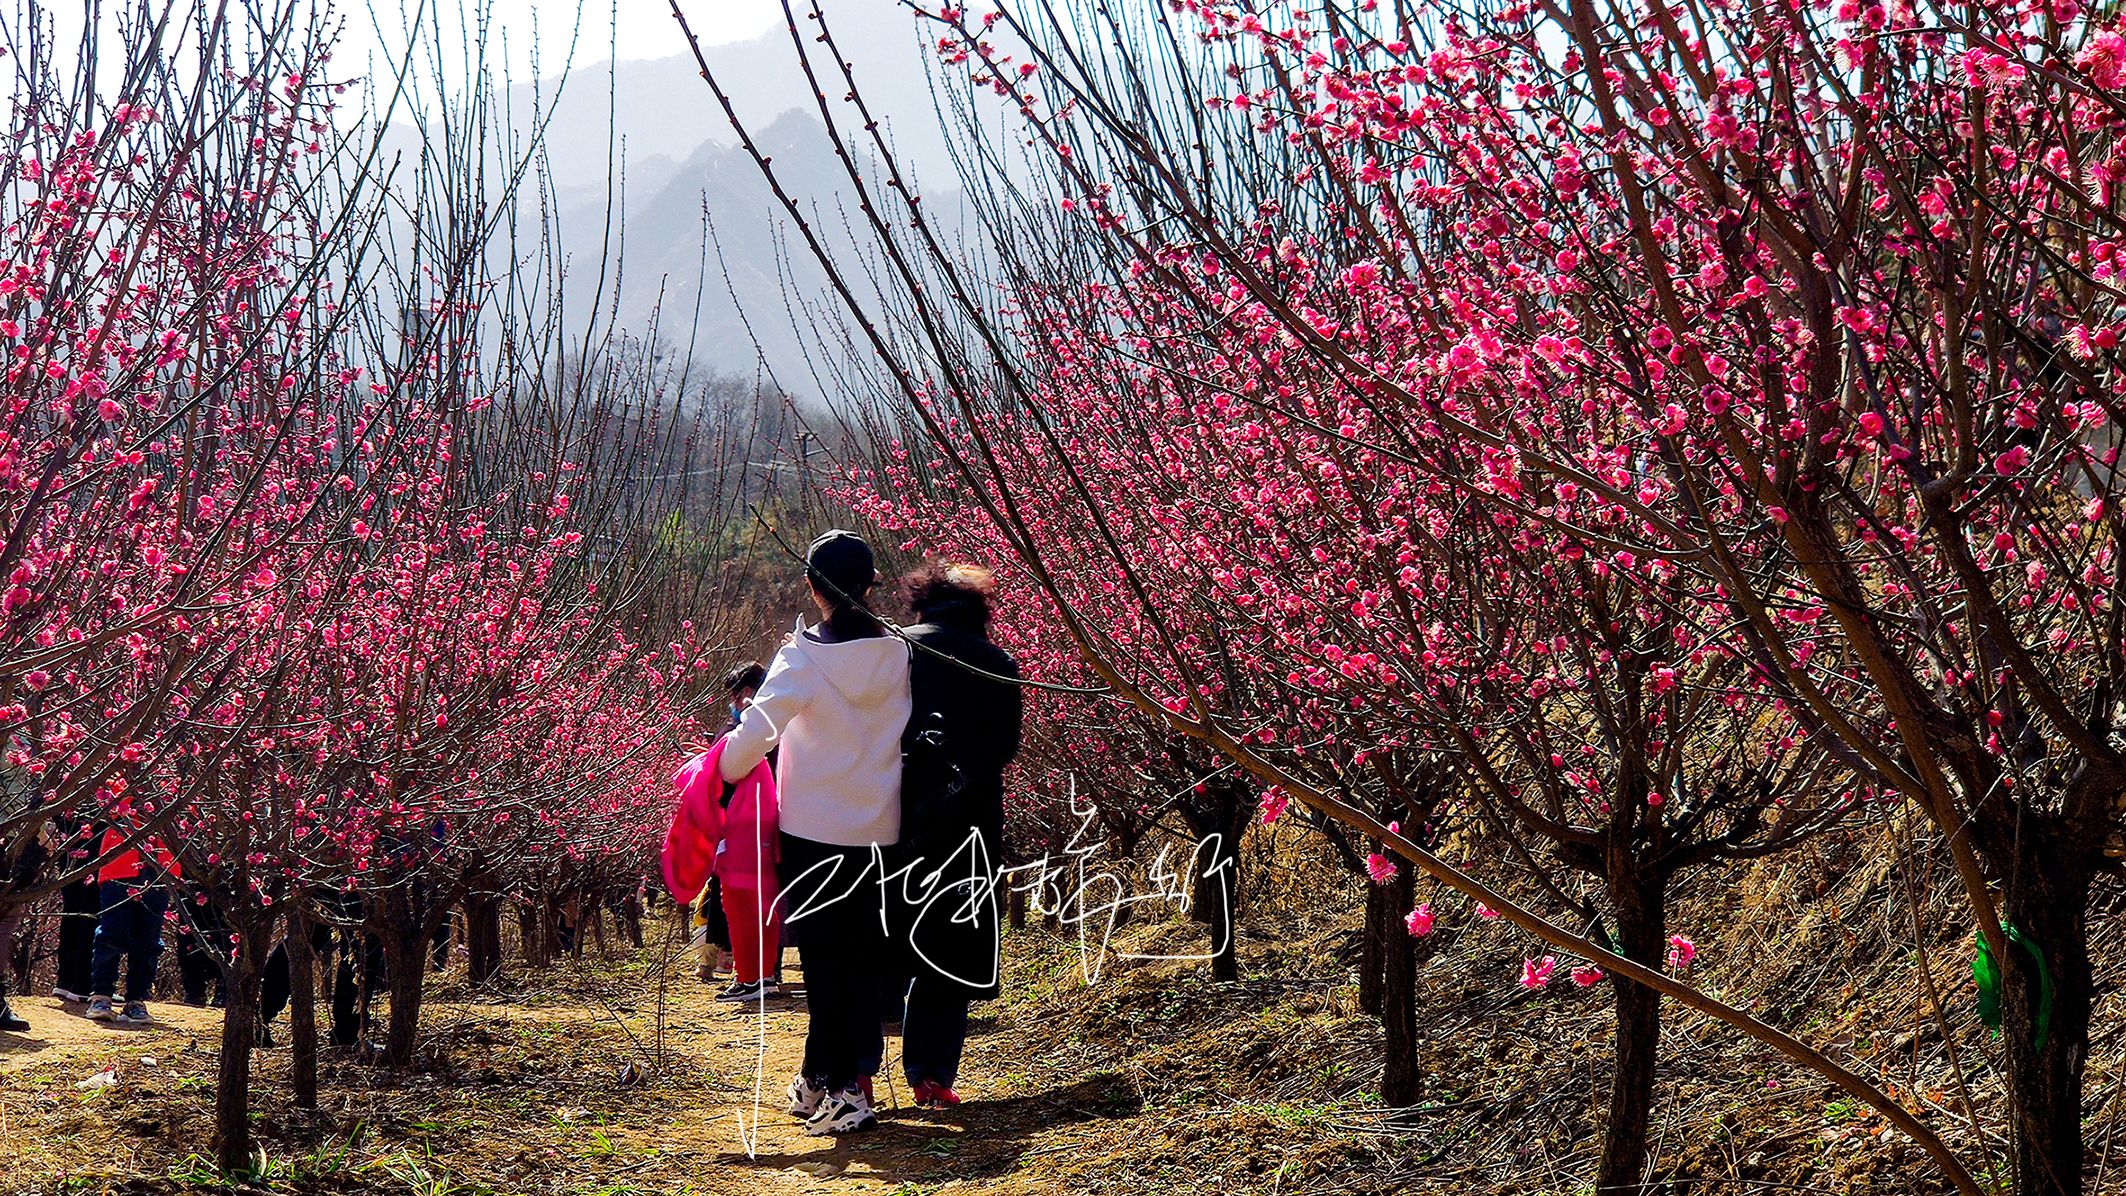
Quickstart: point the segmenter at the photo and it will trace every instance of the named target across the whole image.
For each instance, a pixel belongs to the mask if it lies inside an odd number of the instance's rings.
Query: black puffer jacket
[[[924,861],[904,890],[916,903],[904,907],[895,938],[912,950],[912,965],[964,985],[970,998],[985,999],[998,995],[996,964],[1000,913],[993,881],[1002,858],[1003,772],[1019,749],[1024,707],[1019,687],[961,667],[962,663],[997,677],[1017,679],[1020,671],[1011,656],[988,639],[981,614],[964,603],[947,602],[924,612],[926,621],[906,631],[914,647],[910,669],[912,713],[903,738],[904,759],[900,842],[894,853],[902,862]],[[927,891],[922,879],[942,865],[946,874]],[[979,839],[980,853],[969,851],[970,839]],[[977,897],[969,919],[969,896]]]

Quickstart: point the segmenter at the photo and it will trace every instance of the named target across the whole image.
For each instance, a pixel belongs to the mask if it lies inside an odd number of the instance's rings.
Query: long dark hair
[[[862,603],[871,588],[868,584],[853,594],[820,586],[815,579],[813,590],[832,605],[824,621],[824,625],[835,642],[880,636],[884,634],[883,627]]]

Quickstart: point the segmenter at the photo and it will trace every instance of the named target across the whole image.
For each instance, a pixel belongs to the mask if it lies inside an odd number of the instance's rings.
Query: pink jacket
[[[779,808],[775,781],[768,763],[761,761],[739,782],[727,808],[721,803],[722,783],[716,767],[728,739],[720,738],[707,753],[688,762],[673,778],[677,805],[660,858],[668,891],[680,902],[690,902],[715,874],[726,886],[747,889],[774,889],[779,851]]]

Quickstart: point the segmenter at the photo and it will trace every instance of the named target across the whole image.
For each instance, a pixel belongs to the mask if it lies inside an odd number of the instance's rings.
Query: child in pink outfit
[[[718,775],[718,764],[727,740],[720,738],[707,752],[684,765],[674,780],[679,804],[662,854],[667,885],[677,900],[691,900],[714,874],[721,882],[724,908],[731,932],[736,982],[719,999],[745,1002],[766,995],[765,976],[773,971],[780,952],[780,918],[778,910],[779,808],[775,778],[765,759],[737,783],[725,784]]]

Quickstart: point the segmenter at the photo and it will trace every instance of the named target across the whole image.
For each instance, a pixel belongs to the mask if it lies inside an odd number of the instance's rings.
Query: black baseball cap
[[[837,603],[861,599],[876,581],[875,557],[868,543],[852,532],[835,528],[823,533],[810,544],[806,557],[808,582],[826,598]]]

